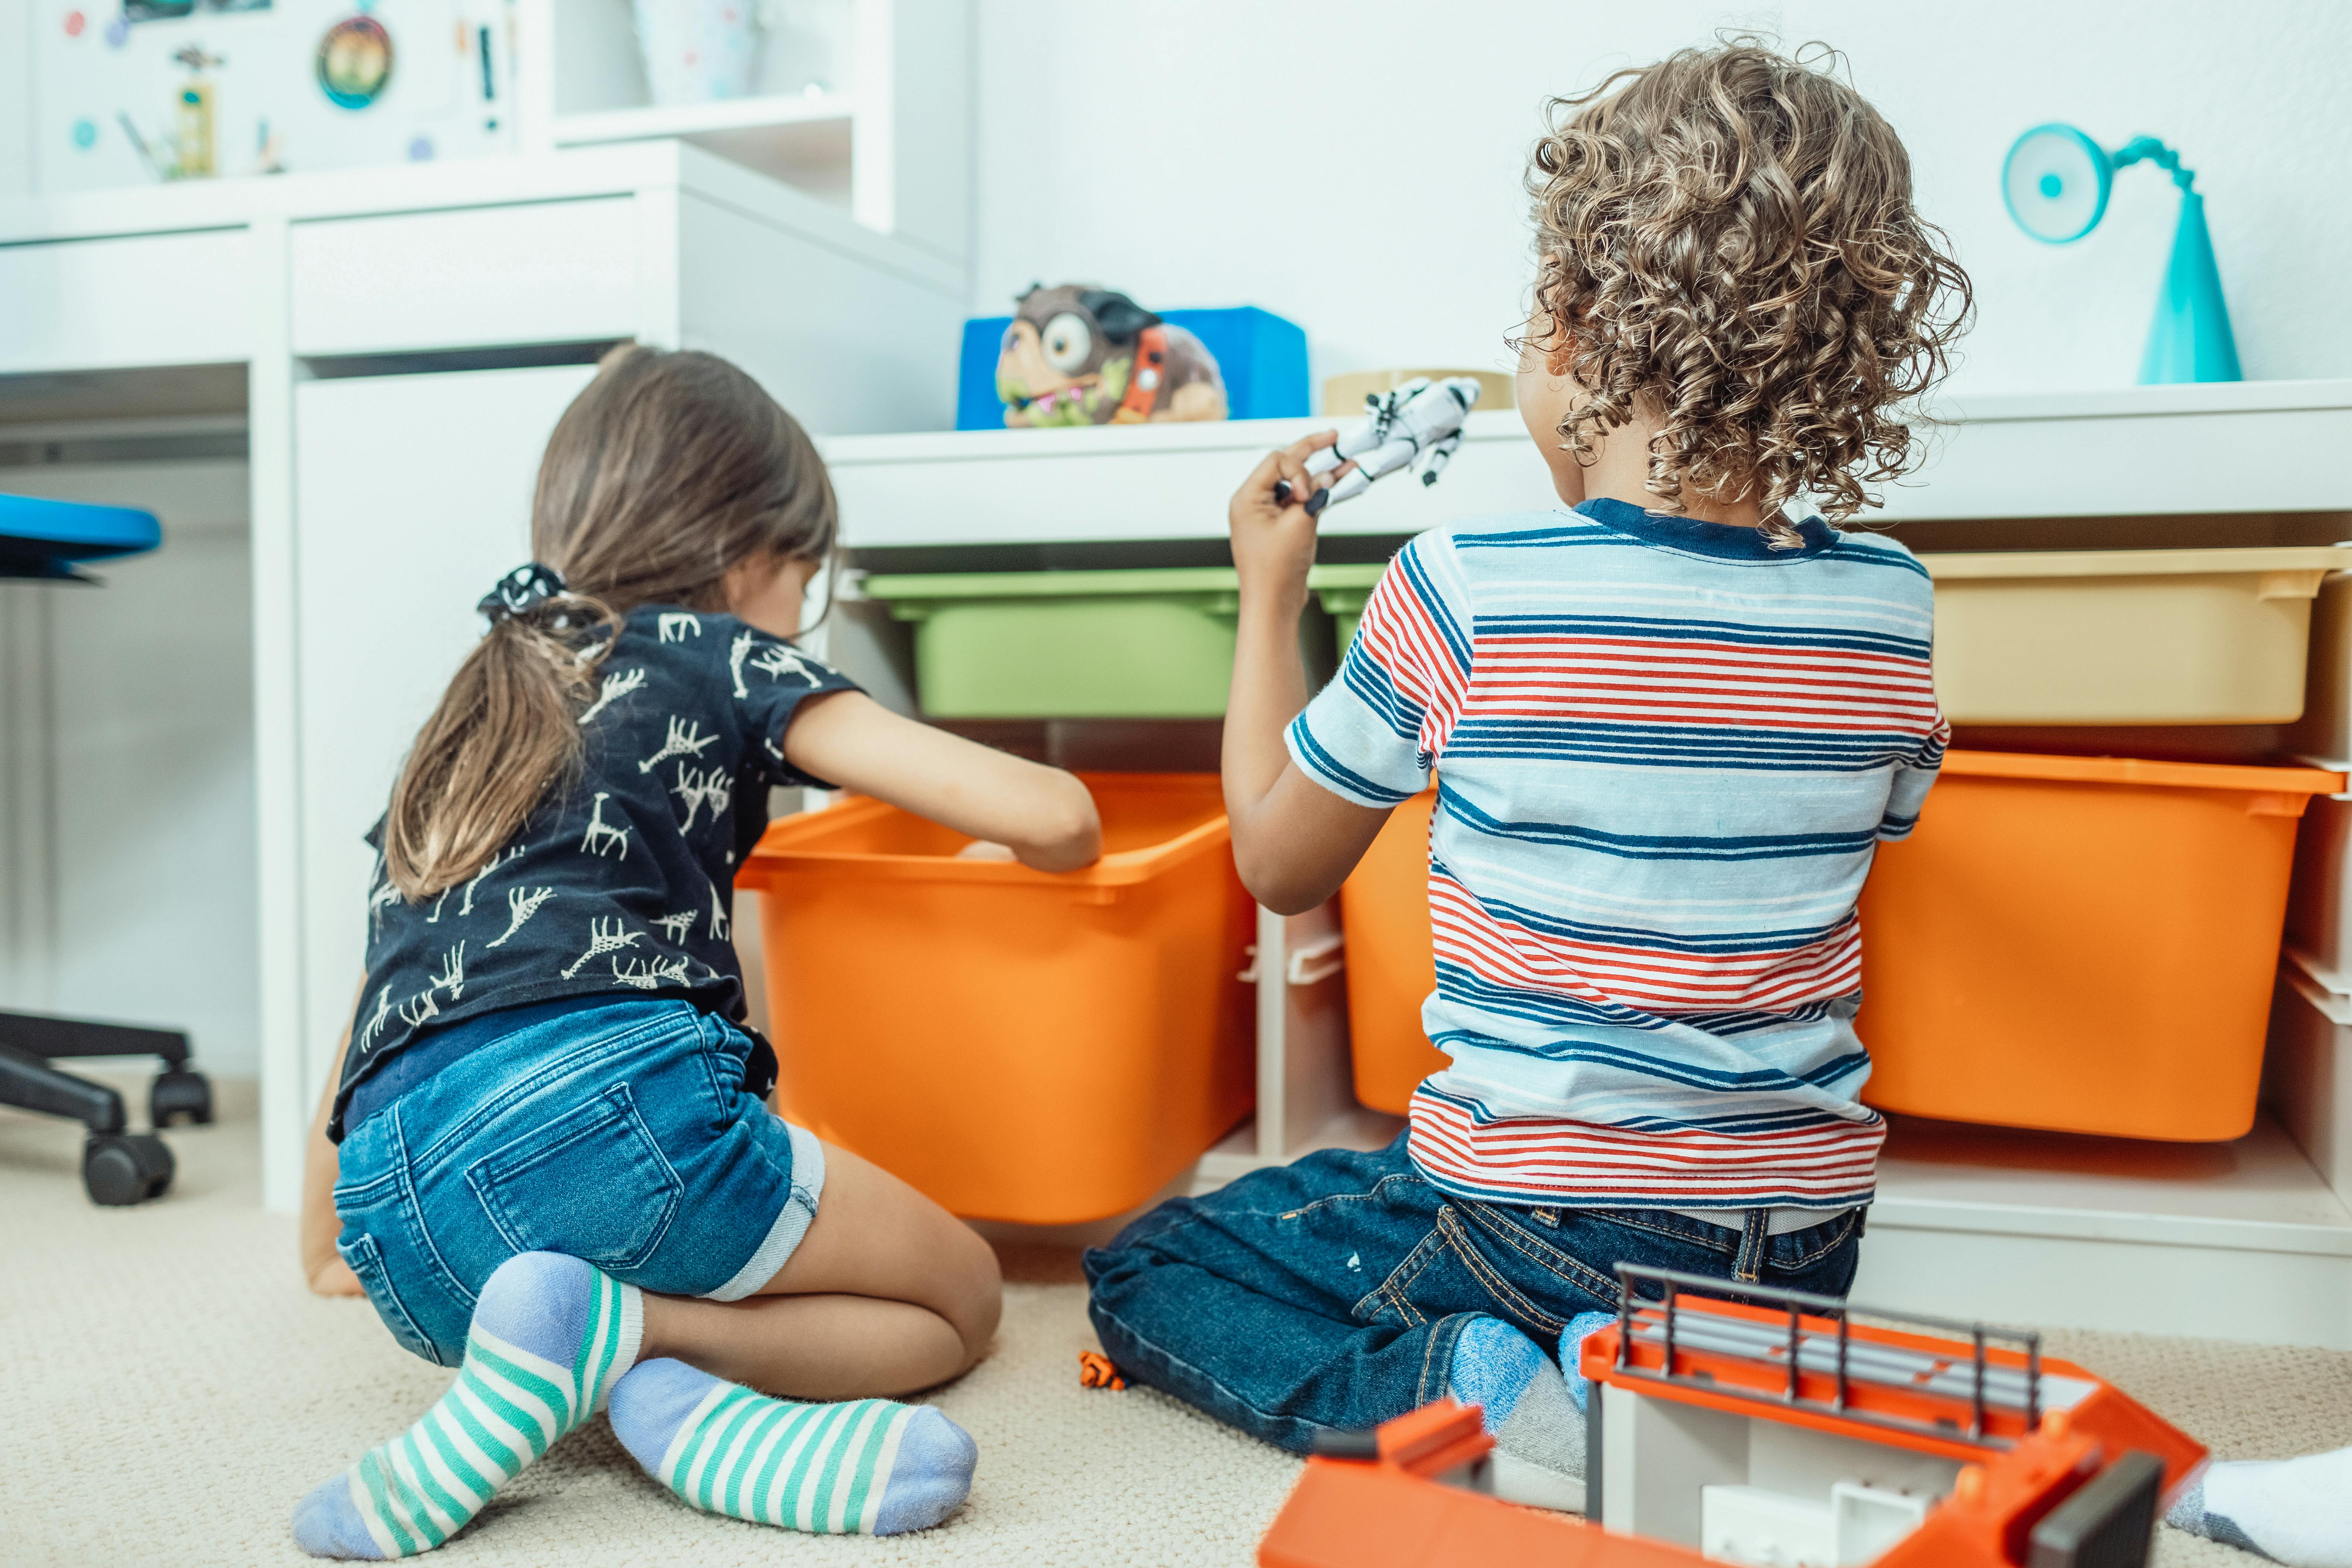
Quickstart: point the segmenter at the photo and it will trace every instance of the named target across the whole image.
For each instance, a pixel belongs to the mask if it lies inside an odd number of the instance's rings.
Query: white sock
[[[2282,1461],[2214,1463],[2202,1479],[2167,1515],[2174,1527],[2258,1553],[2293,1568],[2352,1568],[2352,1447]]]

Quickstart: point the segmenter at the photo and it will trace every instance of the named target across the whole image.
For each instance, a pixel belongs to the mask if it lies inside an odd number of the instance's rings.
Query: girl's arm
[[[348,1023],[337,1049],[313,1122],[306,1152],[299,1237],[303,1273],[312,1292],[327,1296],[362,1295],[362,1285],[335,1248],[341,1223],[333,1207],[333,1191],[339,1173],[338,1147],[327,1137],[327,1125],[352,1037]]]
[[[1309,694],[1297,636],[1315,549],[1315,521],[1302,502],[1348,469],[1311,479],[1303,465],[1313,451],[1334,443],[1337,434],[1324,431],[1267,456],[1234,495],[1229,511],[1233,553],[1239,577],[1239,621],[1233,677],[1223,735],[1223,776],[1237,868],[1252,896],[1279,914],[1304,912],[1328,899],[1366,852],[1391,813],[1342,799],[1300,773],[1284,743],[1284,729],[1306,706]],[[1276,504],[1276,481],[1287,480],[1295,500],[1286,508]]]
[[[1093,799],[1084,784],[1066,772],[1012,756],[897,714],[859,692],[843,691],[810,698],[796,710],[782,739],[786,760],[794,767],[982,839],[1006,845],[1023,863],[1048,873],[1073,870],[1093,863],[1100,855],[1100,825]]]

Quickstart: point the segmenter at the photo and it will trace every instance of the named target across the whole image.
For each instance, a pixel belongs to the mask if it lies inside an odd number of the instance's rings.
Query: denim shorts
[[[459,1057],[351,1129],[341,1144],[334,1207],[342,1221],[338,1250],[403,1348],[446,1367],[460,1362],[476,1298],[491,1271],[518,1252],[546,1250],[581,1258],[622,1280],[658,1293],[733,1301],[755,1293],[784,1264],[814,1219],[824,1181],[824,1148],[813,1135],[781,1120],[741,1086],[751,1041],[724,1020],[677,1001],[634,1000],[568,1012],[506,1033]]]

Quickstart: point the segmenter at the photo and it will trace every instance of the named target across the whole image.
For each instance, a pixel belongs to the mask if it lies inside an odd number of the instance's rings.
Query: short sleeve
[[[1460,713],[1471,673],[1473,618],[1450,547],[1441,534],[1425,534],[1406,544],[1381,575],[1364,609],[1354,639],[1337,676],[1291,724],[1285,735],[1292,758],[1302,772],[1344,799],[1373,808],[1395,805],[1423,790]]]
[[[785,731],[801,704],[818,694],[861,689],[846,677],[782,639],[737,622],[727,645],[725,679],[744,742],[746,760],[771,785],[833,787],[830,783],[802,773],[786,763],[782,743]]]
[[[1876,837],[1882,842],[1898,841],[1908,837],[1916,825],[1928,793],[1937,776],[1951,734],[1949,723],[1938,712],[1933,728],[1912,756],[1895,763],[1888,799]]]

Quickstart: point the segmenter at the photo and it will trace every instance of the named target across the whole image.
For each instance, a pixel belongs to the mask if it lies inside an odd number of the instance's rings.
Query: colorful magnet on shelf
[[[131,21],[127,14],[118,14],[105,27],[103,36],[110,47],[119,49],[126,46],[130,37]]]
[[[78,38],[82,36],[87,25],[87,17],[84,12],[77,8],[68,10],[63,19],[63,30],[68,38]]]
[[[98,126],[88,118],[80,118],[73,123],[70,132],[71,141],[77,149],[87,151],[94,146],[98,136]]]
[[[354,16],[334,25],[321,38],[317,56],[317,76],[323,93],[339,107],[356,110],[369,106],[387,89],[394,62],[392,40],[383,25],[368,16]]]
[[[407,158],[413,162],[431,161],[436,155],[436,145],[428,135],[419,133],[409,142],[406,151]]]

